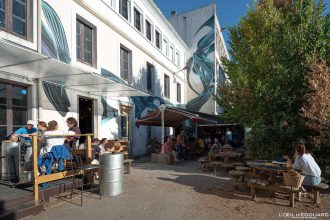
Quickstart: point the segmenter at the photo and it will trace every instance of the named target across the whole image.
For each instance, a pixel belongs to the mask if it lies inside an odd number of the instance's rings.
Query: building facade
[[[210,4],[205,6],[178,14],[174,10],[172,13],[169,20],[172,25],[184,41],[188,45],[189,49],[186,54],[186,66],[187,70],[186,85],[186,109],[198,112],[199,111],[211,114],[217,114],[221,112],[221,109],[212,98],[212,94],[217,94],[217,85],[223,85],[226,79],[221,60],[222,57],[229,58],[222,32],[216,13],[216,4]]]
[[[67,129],[65,120],[69,117],[77,118],[82,133],[95,133],[98,138],[119,139],[126,139],[130,141],[130,155],[142,155],[148,152],[147,141],[155,137],[160,141],[161,129],[156,127],[136,127],[135,121],[160,105],[167,104],[210,113],[215,111],[214,102],[210,100],[217,84],[222,82],[220,76],[221,56],[228,57],[218,22],[215,13],[215,4],[186,13],[186,22],[184,27],[181,23],[181,16],[171,17],[170,23],[152,0],[0,0],[0,141],[20,127],[25,126],[26,120],[43,121],[57,120],[60,129]],[[201,69],[203,76],[196,72],[196,67],[205,63],[205,69]],[[208,37],[202,45],[199,43],[204,36]],[[173,129],[169,129],[168,134],[173,134]],[[198,57],[201,50],[205,53]],[[195,16],[196,20],[191,20]]]

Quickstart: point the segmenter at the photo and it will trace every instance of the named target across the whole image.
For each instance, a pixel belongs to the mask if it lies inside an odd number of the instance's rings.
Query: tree
[[[238,25],[230,28],[230,53],[233,60],[223,60],[226,72],[231,82],[224,87],[219,89],[220,97],[216,97],[217,103],[225,109],[222,118],[239,123],[251,128],[250,151],[259,157],[277,157],[283,153],[290,153],[292,149],[292,141],[299,137],[308,137],[314,134],[305,124],[305,118],[301,113],[305,95],[310,92],[306,78],[314,57],[325,60],[329,55],[329,19],[324,14],[325,5],[323,1],[307,0],[284,0],[280,1],[264,0],[249,9],[247,15],[241,19]]]

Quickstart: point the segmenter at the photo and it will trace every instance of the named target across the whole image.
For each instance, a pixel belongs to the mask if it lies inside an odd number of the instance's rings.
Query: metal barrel
[[[123,164],[123,158],[124,160],[123,154],[120,153],[116,154],[112,154],[108,153],[110,154],[104,154],[100,156],[99,174],[100,178],[100,191],[102,196],[115,196],[122,193],[123,191],[123,173],[124,169]]]

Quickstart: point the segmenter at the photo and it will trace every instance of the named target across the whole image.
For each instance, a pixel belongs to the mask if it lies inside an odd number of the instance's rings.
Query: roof
[[[192,120],[192,122],[197,123],[203,123],[214,124],[217,122],[215,121],[204,117],[199,114],[193,113],[184,109],[174,107],[170,107],[165,105],[161,105],[159,109],[155,110],[147,115],[138,120],[137,120],[136,124],[137,126],[141,125],[150,126],[162,126],[162,112],[164,109],[164,126],[167,127],[174,127],[178,126],[183,122],[187,120]]]

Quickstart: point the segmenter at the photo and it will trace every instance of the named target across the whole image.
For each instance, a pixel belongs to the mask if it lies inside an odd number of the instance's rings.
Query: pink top
[[[172,150],[172,144],[171,144],[167,142],[163,145],[163,152],[166,153],[173,151]]]

